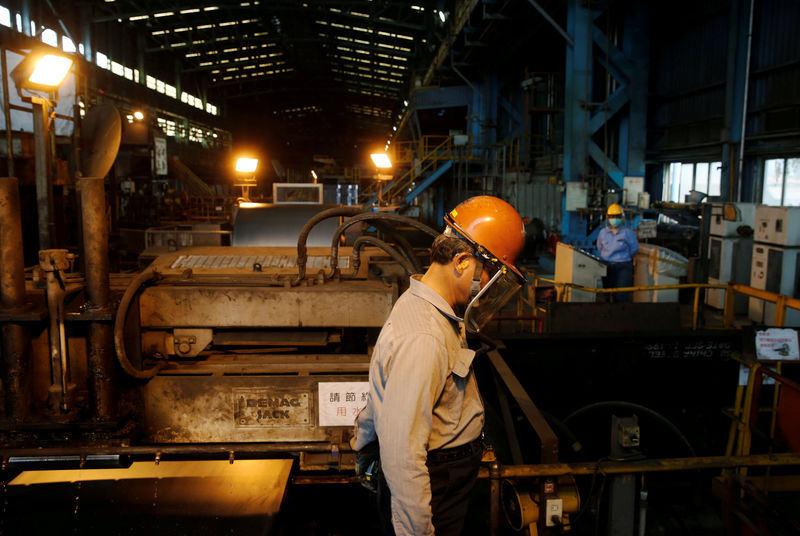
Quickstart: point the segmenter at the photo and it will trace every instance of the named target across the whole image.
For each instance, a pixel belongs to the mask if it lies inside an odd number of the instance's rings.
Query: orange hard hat
[[[524,246],[525,236],[524,224],[518,212],[508,202],[493,196],[476,196],[463,201],[445,216],[445,222],[472,245],[477,246],[487,251],[497,260],[521,276],[520,272],[514,265],[520,252]]]

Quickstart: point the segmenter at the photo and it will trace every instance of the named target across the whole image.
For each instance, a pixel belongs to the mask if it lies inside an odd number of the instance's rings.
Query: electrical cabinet
[[[587,287],[598,288],[602,287],[600,279],[606,275],[606,265],[599,259],[575,247],[559,242],[556,249],[555,276],[555,282],[572,283]],[[559,299],[572,302],[596,302],[596,294],[564,286],[559,292]]]
[[[756,209],[757,205],[754,203],[711,203],[711,219],[709,229],[709,234],[713,236],[722,237],[737,237],[742,235],[737,230],[743,226],[754,228]],[[731,221],[724,218],[725,205],[733,205],[736,209],[736,221]]]
[[[788,296],[794,298],[800,298],[800,248],[792,248],[756,243],[753,246],[750,286],[754,288]],[[751,297],[749,301],[748,314],[750,319],[755,322],[770,326],[775,325],[775,304]],[[800,311],[787,308],[784,326],[800,327]]]
[[[754,240],[757,242],[791,247],[800,246],[800,207],[779,207],[760,205],[756,208]]]
[[[708,282],[712,284],[726,284],[730,282],[748,285],[750,281],[753,247],[753,239],[745,238],[729,238],[717,236],[711,236],[709,240],[708,257]],[[726,290],[721,289],[706,289],[706,304],[719,309],[724,308]],[[743,295],[737,295],[735,299],[734,310],[736,314],[748,314],[748,297]]]

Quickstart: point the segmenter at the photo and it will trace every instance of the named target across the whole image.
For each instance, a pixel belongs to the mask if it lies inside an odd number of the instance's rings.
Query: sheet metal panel
[[[396,297],[397,289],[379,282],[369,281],[344,281],[306,287],[192,286],[176,286],[164,285],[147,288],[139,297],[140,325],[145,328],[164,328],[187,327],[204,328],[255,327],[381,327],[388,316]]]
[[[148,441],[168,443],[199,442],[243,442],[280,441],[295,442],[330,441],[333,433],[342,427],[319,426],[319,384],[326,382],[367,382],[367,374],[357,375],[283,376],[205,376],[191,375],[154,377],[144,388],[144,433]]]
[[[232,246],[262,246],[277,247],[296,246],[300,232],[308,220],[320,212],[339,205],[274,204],[250,208],[239,208],[234,219],[234,228],[232,242]],[[307,246],[330,246],[333,235],[340,222],[338,218],[329,218],[316,225],[308,235]]]

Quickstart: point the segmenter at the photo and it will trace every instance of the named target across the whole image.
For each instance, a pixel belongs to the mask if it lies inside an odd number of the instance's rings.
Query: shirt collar
[[[417,274],[410,277],[410,285],[408,291],[414,295],[430,303],[445,316],[454,321],[459,322],[463,322],[462,318],[456,316],[451,306],[434,290],[421,281],[421,275]]]

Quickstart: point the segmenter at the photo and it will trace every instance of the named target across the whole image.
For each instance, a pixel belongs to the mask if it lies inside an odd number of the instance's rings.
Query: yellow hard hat
[[[622,216],[623,214],[623,210],[622,206],[616,203],[610,204],[607,210],[607,215],[610,216]]]

